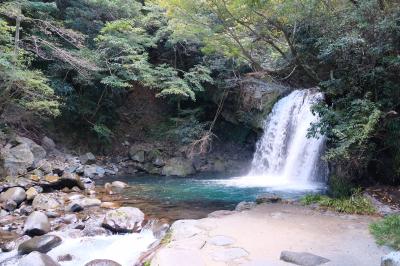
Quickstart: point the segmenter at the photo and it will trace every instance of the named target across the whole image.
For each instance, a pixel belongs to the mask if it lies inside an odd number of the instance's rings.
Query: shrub
[[[323,195],[314,194],[310,194],[305,196],[300,200],[303,204],[308,205],[315,203],[319,204],[320,207],[328,209],[339,212],[347,213],[352,214],[374,214],[376,211],[370,200],[363,196],[360,190],[355,191],[350,197],[344,198],[345,197],[339,198],[333,198]]]
[[[331,197],[336,198],[350,197],[355,191],[353,186],[349,180],[345,178],[337,176],[331,176],[329,180],[329,192],[328,192]]]
[[[391,247],[397,250],[400,250],[400,215],[392,215],[386,217],[379,221],[370,225],[370,232],[375,236],[376,242],[380,245],[386,245]]]

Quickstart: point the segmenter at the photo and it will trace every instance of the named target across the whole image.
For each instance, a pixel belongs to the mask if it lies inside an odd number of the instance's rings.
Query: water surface
[[[235,183],[236,178],[213,175],[205,175],[185,178],[175,177],[147,176],[136,177],[122,176],[102,179],[96,183],[101,184],[115,180],[125,181],[130,187],[122,191],[120,201],[125,205],[136,206],[149,216],[159,218],[165,218],[170,220],[183,219],[196,219],[206,217],[208,213],[218,210],[233,210],[238,203],[242,201],[254,201],[259,195],[277,195],[285,199],[297,199],[306,193],[322,189],[316,186],[299,189],[289,189],[286,187],[266,187],[262,185],[254,184],[254,186],[242,186]]]

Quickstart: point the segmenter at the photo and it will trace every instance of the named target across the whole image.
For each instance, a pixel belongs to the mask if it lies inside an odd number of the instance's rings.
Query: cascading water
[[[262,186],[280,189],[310,189],[318,187],[322,183],[324,183],[327,175],[327,167],[321,159],[325,144],[325,137],[321,136],[314,138],[308,138],[307,133],[311,124],[318,121],[318,117],[314,115],[311,110],[311,106],[317,102],[323,99],[323,94],[312,89],[304,90],[296,90],[280,100],[276,103],[271,113],[264,122],[264,134],[257,144],[250,172],[247,176],[233,179],[229,181],[231,185],[251,187],[254,186]]]

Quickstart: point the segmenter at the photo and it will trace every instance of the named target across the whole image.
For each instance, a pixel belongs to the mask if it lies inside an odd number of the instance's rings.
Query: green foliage
[[[327,196],[315,194],[310,194],[305,196],[300,200],[303,204],[308,205],[316,203],[321,207],[335,211],[340,212],[352,214],[374,214],[376,211],[370,200],[363,196],[360,191],[355,191],[350,197],[344,198],[331,198]]]
[[[328,148],[325,159],[340,169],[344,178],[366,178],[371,177],[384,179],[390,176],[392,182],[400,179],[399,105],[400,93],[399,77],[400,71],[400,62],[398,56],[400,49],[399,4],[394,0],[382,1],[371,0],[361,1],[318,1],[311,0],[301,1],[269,1],[235,0],[222,1],[169,0],[158,2],[167,9],[174,38],[190,38],[203,43],[202,51],[213,57],[223,56],[236,62],[235,69],[239,72],[257,71],[257,75],[270,75],[281,80],[291,79],[295,84],[301,84],[309,87],[318,85],[325,94],[326,101],[316,106],[313,111],[321,117],[320,122],[312,125],[309,136],[322,133],[328,137]]]
[[[329,192],[328,190],[329,195],[333,197],[334,198],[346,198],[351,196],[356,190],[351,182],[346,178],[333,175],[329,177]]]
[[[385,217],[381,220],[370,225],[370,230],[379,245],[386,245],[400,251],[400,215],[391,215]]]
[[[58,116],[57,125],[67,134],[77,134],[83,142],[85,138],[96,139],[99,143],[108,144],[113,136],[112,130],[118,119],[116,111],[119,106],[124,103],[124,98],[130,89],[139,86],[155,90],[157,95],[173,102],[195,101],[197,94],[203,91],[205,83],[212,83],[211,70],[203,64],[203,58],[196,44],[182,39],[172,38],[168,20],[164,9],[151,3],[133,0],[128,1],[116,0],[97,0],[33,1],[24,0],[20,1],[3,1],[0,5],[0,89],[4,100],[0,99],[0,110],[6,109],[8,104],[16,104],[42,116]],[[19,54],[14,56],[14,24],[18,15],[21,15]],[[10,96],[14,97],[11,102]]]
[[[35,70],[29,70],[30,54],[21,50],[17,55],[12,48],[13,43],[12,34],[13,28],[7,24],[4,20],[0,19],[0,106],[2,112],[12,105],[16,105],[36,115],[44,117],[59,115],[59,103],[54,95],[53,89],[48,85],[48,81],[41,71]],[[17,123],[19,121],[12,121]]]
[[[149,134],[153,137],[157,139],[169,140],[182,145],[187,145],[200,138],[205,133],[208,128],[210,123],[208,121],[204,122],[201,122],[199,117],[203,114],[201,109],[195,109],[193,110],[181,110],[180,117],[173,117],[169,119],[165,122],[161,124],[157,125],[150,129]]]
[[[106,126],[102,124],[96,124],[93,126],[93,130],[97,135],[100,140],[102,140],[103,143],[109,142],[112,135],[112,131]]]
[[[323,196],[319,194],[307,194],[301,198],[300,201],[301,203],[305,205],[309,205],[320,202],[322,200]]]
[[[151,8],[146,10],[148,14],[128,19],[118,20],[107,23],[100,32],[100,35],[95,39],[106,62],[105,68],[109,74],[102,79],[102,83],[109,86],[121,88],[132,88],[136,83],[140,83],[144,86],[158,90],[157,96],[169,98],[174,100],[189,99],[194,101],[196,92],[204,90],[203,84],[213,82],[210,76],[211,71],[203,65],[196,65],[186,71],[169,64],[163,63],[159,64],[150,62],[150,50],[160,46],[168,36],[168,32],[166,29],[168,25],[166,20],[158,20],[161,14],[159,9]],[[151,20],[158,19],[157,23]]]
[[[331,14],[305,22],[304,26],[300,26],[298,37],[299,50],[307,57],[308,62],[319,61],[318,72],[321,87],[326,94],[328,104],[321,104],[315,107],[314,111],[321,117],[321,121],[312,127],[311,134],[321,132],[327,135],[329,139],[329,149],[326,154],[326,159],[341,167],[342,173],[350,177],[365,177],[372,176],[384,179],[386,175],[399,177],[399,158],[398,154],[399,146],[396,128],[400,127],[399,121],[396,116],[386,114],[400,111],[398,101],[393,99],[399,99],[398,74],[400,70],[400,66],[393,55],[400,51],[400,29],[398,22],[400,11],[393,1],[387,1],[384,7],[378,5],[378,1],[369,0],[360,2],[360,6],[351,6],[343,12]],[[329,68],[329,72],[324,72],[319,69]]]

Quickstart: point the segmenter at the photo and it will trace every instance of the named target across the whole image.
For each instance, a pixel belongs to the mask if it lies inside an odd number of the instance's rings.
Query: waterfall
[[[325,136],[320,136],[313,138],[307,138],[307,133],[311,124],[318,121],[318,117],[314,115],[311,110],[312,105],[323,99],[323,94],[313,89],[296,90],[280,100],[275,104],[272,111],[265,120],[263,125],[264,131],[263,135],[256,145],[256,149],[249,174],[246,176],[230,180],[232,184],[242,186],[258,186],[273,187],[285,189],[308,189],[316,187],[319,184],[324,183],[327,176],[327,167],[321,158],[325,145]]]

